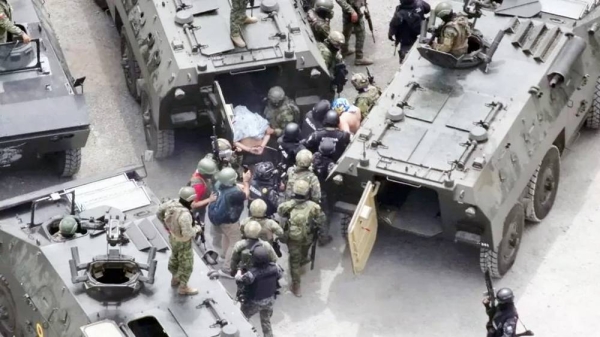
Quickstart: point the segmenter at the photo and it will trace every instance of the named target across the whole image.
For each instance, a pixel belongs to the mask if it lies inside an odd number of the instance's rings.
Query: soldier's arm
[[[358,107],[360,110],[363,117],[364,118],[369,111],[369,107],[370,108],[366,99],[362,97],[357,97],[354,103],[354,105]]]
[[[296,104],[295,102],[291,101],[290,105],[294,115],[294,119],[293,122],[298,123],[300,119],[300,112],[299,108]]]
[[[317,177],[313,174],[311,179],[310,180],[311,196],[311,200],[312,200],[317,203],[320,203],[321,199],[321,189],[319,181]]]
[[[244,230],[246,224],[250,221],[250,217],[248,217],[241,220],[240,224],[240,228],[241,236],[244,240],[245,237]]]
[[[321,207],[317,204],[314,207],[311,212],[311,216],[314,220],[315,224],[322,226],[326,221],[326,216]]]
[[[351,14],[355,12],[354,8],[345,0],[336,0],[336,1],[340,7],[341,7],[343,12],[347,14]]]
[[[242,241],[238,241],[234,246],[232,250],[232,253],[230,267],[232,273],[237,272],[238,267],[241,260],[241,253],[244,248],[246,242]]]
[[[187,240],[192,239],[195,235],[201,231],[200,226],[193,226],[193,220],[192,215],[188,212],[184,212],[179,216],[178,221],[181,229],[182,239]]]
[[[275,236],[279,237],[283,236],[283,232],[284,233],[282,228],[276,221],[272,220],[271,220],[267,222],[269,229]]]
[[[455,29],[451,28],[445,28],[442,34],[442,42],[438,44],[437,42],[435,45],[435,49],[439,51],[447,53],[451,51],[453,47],[454,43],[455,40],[458,35],[458,34]]]
[[[162,222],[164,223],[165,219],[165,214],[167,207],[167,203],[162,203],[159,207],[156,213],[156,217]]]
[[[283,203],[278,206],[277,213],[282,217],[288,217],[289,213],[293,207],[293,201],[288,201]]]
[[[265,241],[263,241],[263,245],[265,246],[268,251],[269,258],[270,262],[276,262],[278,258],[275,251],[269,243]]]
[[[0,11],[0,28],[5,30],[10,33],[14,35],[21,36],[24,32],[10,20],[9,21],[8,16],[1,8]]]

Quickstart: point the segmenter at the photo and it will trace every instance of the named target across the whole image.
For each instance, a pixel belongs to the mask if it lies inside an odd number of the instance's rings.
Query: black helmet
[[[252,258],[254,265],[259,267],[268,264],[270,261],[269,253],[267,249],[264,245],[264,244],[254,248],[254,249],[252,253]]]
[[[513,303],[514,299],[514,295],[511,289],[507,288],[503,288],[497,291],[496,297],[498,301],[499,304],[504,304]]]
[[[255,174],[256,179],[264,181],[270,180],[273,176],[275,169],[275,165],[271,162],[261,162],[257,164],[256,163],[255,172],[254,176]]]
[[[288,123],[285,127],[283,136],[284,140],[292,141],[296,141],[300,139],[300,129],[299,124],[291,122],[293,123]]]
[[[323,125],[326,126],[333,127],[337,127],[339,124],[339,116],[337,112],[333,110],[329,110],[326,114],[323,120]]]
[[[331,156],[335,152],[336,146],[335,141],[331,138],[323,138],[319,146],[319,153],[320,153],[326,156]]]
[[[313,108],[313,118],[318,121],[322,122],[325,115],[331,108],[331,103],[327,100],[320,100]]]

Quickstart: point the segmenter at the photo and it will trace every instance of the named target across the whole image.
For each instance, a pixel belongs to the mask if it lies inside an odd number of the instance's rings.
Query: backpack
[[[180,216],[185,212],[189,212],[189,210],[183,207],[179,206],[170,206],[165,213],[165,222],[167,229],[168,227],[169,232],[179,237],[181,236],[181,228],[178,221]]]
[[[415,34],[419,34],[421,27],[421,23],[423,19],[422,9],[418,6],[411,10],[405,9],[397,5],[394,17],[395,22],[398,28],[402,27],[406,27]]]
[[[289,230],[288,238],[294,241],[302,241],[308,236],[309,232],[309,216],[311,208],[309,204],[304,207],[292,209],[289,216],[288,223],[288,232]]]
[[[244,206],[243,202],[239,203],[236,205],[231,205],[230,199],[238,193],[242,193],[237,186],[233,186],[217,191],[217,200],[209,204],[208,209],[208,215],[209,219],[213,225],[219,225],[237,222],[239,219],[243,210]]]

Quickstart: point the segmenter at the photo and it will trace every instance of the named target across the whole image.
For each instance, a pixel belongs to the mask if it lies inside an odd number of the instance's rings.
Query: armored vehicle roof
[[[198,256],[194,257],[194,271],[188,285],[198,289],[200,294],[189,297],[178,296],[176,288],[170,285],[171,275],[167,268],[170,255],[168,233],[155,214],[159,201],[132,169],[125,173],[109,175],[100,180],[76,181],[0,202],[0,241],[11,245],[2,245],[0,271],[10,285],[17,306],[25,292],[48,323],[44,327],[48,336],[80,336],[79,328],[84,325],[104,320],[112,320],[131,336],[226,336],[255,337],[256,333],[218,280],[209,278],[210,269]],[[74,238],[63,242],[55,237],[59,219],[70,213],[71,205],[76,206],[80,227]],[[125,256],[125,273],[115,273],[114,265],[119,256]],[[68,315],[70,324],[64,325],[61,321],[48,318],[55,310],[61,318]],[[101,228],[84,230],[83,222],[90,224],[105,223]],[[119,223],[127,240],[114,244],[119,232]],[[16,314],[20,325],[29,315],[19,309]],[[105,261],[102,267],[80,267],[88,263]],[[145,271],[137,276],[132,261]],[[114,336],[106,333],[91,336]]]
[[[11,0],[14,11],[13,20],[25,30],[33,40],[30,44],[10,42],[0,45],[0,139],[42,133],[48,131],[76,128],[86,128],[90,125],[83,96],[74,93],[75,81],[69,72],[63,55],[42,3],[38,0]]]

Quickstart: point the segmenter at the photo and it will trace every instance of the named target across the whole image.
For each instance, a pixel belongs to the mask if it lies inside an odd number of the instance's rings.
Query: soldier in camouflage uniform
[[[24,43],[28,43],[32,40],[28,35],[17,26],[16,26],[12,20],[12,6],[8,2],[8,0],[0,0],[0,43],[7,43],[8,32],[15,36],[20,36]]]
[[[298,106],[290,99],[286,96],[284,91],[280,86],[275,86],[269,90],[267,98],[267,105],[264,110],[264,116],[269,121],[271,128],[273,128],[277,138],[281,135],[287,124],[292,122],[297,123],[300,116],[300,112]]]
[[[313,9],[310,9],[307,13],[309,24],[317,41],[320,42],[324,42],[329,35],[330,31],[330,21],[333,17],[334,12],[333,11],[333,0],[317,0]]]
[[[304,180],[299,180],[294,184],[293,191],[293,200],[287,201],[281,204],[278,208],[278,214],[283,217],[288,219],[285,228],[285,237],[286,235],[289,254],[289,260],[292,282],[292,291],[296,297],[301,297],[301,291],[300,287],[301,279],[301,269],[303,265],[309,262],[308,253],[313,240],[313,233],[311,225],[321,227],[326,223],[325,215],[318,204],[308,199],[310,187],[308,182]]]
[[[171,286],[179,286],[178,291],[179,295],[195,295],[199,291],[187,285],[193,269],[194,257],[192,242],[197,234],[201,232],[200,226],[193,226],[194,221],[190,210],[183,205],[179,200],[171,199],[161,204],[157,212],[156,216],[166,227],[170,231],[169,240],[172,252],[168,265],[168,269],[172,275]],[[179,196],[181,200],[190,203],[194,200],[196,196],[193,188],[187,186],[180,189]]]
[[[288,201],[293,199],[295,193],[293,191],[294,185],[296,181],[303,180],[309,183],[310,200],[316,203],[320,203],[321,199],[321,187],[318,179],[310,167],[313,160],[313,154],[308,150],[305,149],[298,152],[296,156],[296,165],[288,169],[287,174],[288,179],[285,191],[285,200]]]
[[[236,275],[238,271],[242,271],[242,273],[254,266],[252,259],[252,251],[259,246],[263,246],[267,250],[270,261],[275,263],[277,260],[277,256],[271,245],[266,241],[259,239],[260,236],[263,229],[258,222],[251,220],[246,223],[243,234],[245,238],[235,243],[232,252],[231,262],[230,266],[232,275]]]
[[[344,36],[340,32],[336,31],[331,31],[328,38],[323,42],[318,42],[318,48],[325,62],[326,66],[330,72],[333,72],[334,66],[339,63],[343,61],[340,51],[341,46],[344,44],[345,40]]]
[[[259,21],[256,17],[249,17],[246,15],[246,11],[249,0],[231,0],[230,25],[230,29],[231,39],[235,46],[239,48],[245,48],[246,44],[241,35],[241,29],[243,25],[248,24],[253,24]]]
[[[442,2],[435,7],[435,15],[444,21],[444,25],[441,27],[437,42],[434,42],[433,47],[436,50],[454,55],[455,57],[459,57],[467,53],[468,49],[468,38],[471,34],[471,30],[468,19],[464,16],[455,14],[452,9],[452,5],[446,2]]]
[[[343,34],[345,38],[345,43],[342,48],[342,55],[347,56],[355,53],[355,65],[369,65],[373,63],[370,59],[364,57],[363,49],[365,38],[365,25],[364,20],[365,0],[336,0],[338,4],[342,9],[343,13]],[[355,50],[350,49],[348,45],[351,36],[354,31],[356,39],[355,46]]]
[[[351,82],[355,88],[359,93],[355,100],[354,105],[361,109],[362,121],[366,118],[369,112],[375,104],[381,94],[381,89],[378,87],[370,83],[369,79],[366,75],[361,73],[357,73],[352,76]]]
[[[78,227],[78,223],[76,219],[72,216],[66,216],[62,218],[59,224],[59,231],[53,235],[54,240],[59,241],[65,241],[73,238],[77,231]]]
[[[283,236],[283,230],[279,224],[275,221],[266,217],[267,205],[263,199],[257,199],[251,202],[249,211],[251,216],[241,221],[240,228],[242,234],[242,238],[245,238],[245,227],[249,222],[254,221],[260,224],[261,228],[262,228],[259,234],[259,239],[269,242],[272,246],[275,236],[279,238]]]

